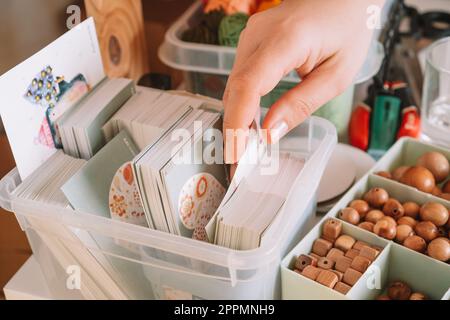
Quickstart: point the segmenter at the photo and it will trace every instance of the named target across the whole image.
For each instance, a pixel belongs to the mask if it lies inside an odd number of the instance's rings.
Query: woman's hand
[[[231,138],[236,129],[248,130],[260,106],[260,98],[272,91],[283,77],[292,70],[296,70],[303,81],[286,93],[272,106],[263,123],[263,129],[269,129],[269,142],[275,143],[290,130],[300,124],[318,108],[344,91],[350,85],[365,60],[372,36],[372,30],[367,25],[368,16],[367,9],[370,5],[382,6],[385,0],[286,0],[278,7],[253,15],[240,37],[235,64],[228,81],[224,96],[225,113],[224,127],[226,146],[225,159],[227,163],[235,163],[240,159],[242,149],[236,146],[243,142]]]

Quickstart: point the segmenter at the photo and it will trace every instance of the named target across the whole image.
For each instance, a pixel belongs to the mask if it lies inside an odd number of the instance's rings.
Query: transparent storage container
[[[197,1],[176,21],[166,33],[165,40],[159,49],[159,58],[165,64],[175,69],[184,71],[185,85],[188,91],[216,98],[222,99],[228,77],[234,64],[236,49],[231,47],[185,42],[180,39],[183,32],[198,21],[202,10],[202,3]],[[345,140],[347,127],[351,114],[355,85],[365,82],[374,76],[380,69],[384,56],[383,46],[378,41],[373,41],[364,65],[355,79],[354,84],[347,89],[344,93],[319,109],[316,115],[323,117],[332,122],[336,126],[340,140]],[[284,93],[295,86],[300,80],[297,74],[294,70],[282,79],[276,88],[261,100],[261,106],[268,108]]]
[[[336,300],[345,299],[354,299],[359,300],[374,299],[385,292],[386,287],[393,281],[403,281],[409,284],[415,292],[420,292],[434,300],[450,300],[450,265],[414,251],[392,241],[386,240],[372,233],[343,221],[343,229],[345,233],[371,244],[385,248],[356,284],[345,296],[295,273],[291,270],[296,257],[300,254],[310,253],[313,241],[321,235],[321,227],[325,220],[331,218],[338,219],[339,212],[353,200],[362,198],[367,191],[375,187],[384,188],[390,196],[402,202],[413,201],[421,205],[429,201],[441,203],[450,210],[450,201],[439,198],[398,182],[378,176],[374,172],[383,171],[391,171],[402,165],[413,165],[422,154],[431,151],[436,151],[440,152],[450,159],[450,150],[438,147],[409,138],[402,138],[381,158],[373,168],[350,189],[322,220],[282,261],[282,299],[299,299],[306,300],[315,298]],[[373,288],[368,283],[375,267],[379,271],[381,287]]]
[[[266,299],[280,298],[281,289],[279,267],[281,259],[301,238],[312,226],[314,220],[317,188],[322,174],[337,140],[334,126],[324,119],[313,117],[282,139],[281,148],[290,148],[304,155],[307,160],[292,189],[291,194],[276,219],[273,232],[261,247],[248,251],[238,251],[114,220],[88,213],[13,197],[12,192],[21,182],[16,169],[0,180],[0,206],[15,213],[22,229],[26,232],[34,253],[41,266],[53,296],[63,298],[86,299]],[[74,286],[74,273],[81,275],[81,287]]]

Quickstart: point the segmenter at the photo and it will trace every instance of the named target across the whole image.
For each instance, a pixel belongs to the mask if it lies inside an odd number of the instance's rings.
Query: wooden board
[[[87,15],[94,17],[100,44],[105,71],[109,77],[125,77],[137,80],[144,74],[149,72],[149,60],[144,31],[144,24],[141,0],[85,0],[86,11]]]

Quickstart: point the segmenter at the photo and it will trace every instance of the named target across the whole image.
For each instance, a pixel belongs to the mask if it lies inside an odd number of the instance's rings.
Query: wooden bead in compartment
[[[361,248],[365,246],[369,246],[366,242],[358,240],[359,241],[356,241],[352,248],[352,249],[357,250],[361,250]]]
[[[407,216],[412,218],[416,220],[419,216],[420,207],[417,203],[413,202],[406,202],[402,205],[404,209],[404,216]]]
[[[339,249],[345,252],[352,248],[356,241],[355,239],[350,236],[346,235],[342,235],[337,239],[336,240],[334,246]]]
[[[316,254],[311,252],[309,255],[310,256],[318,260],[321,258],[320,256]]]
[[[353,259],[360,254],[360,251],[353,248],[349,250],[345,253],[345,257],[347,257],[351,259]]]
[[[349,206],[357,211],[360,217],[360,219],[364,219],[367,213],[370,209],[369,205],[366,201],[362,200],[355,200],[351,202]]]
[[[380,220],[375,224],[374,229],[374,233],[381,237],[386,238],[384,239],[392,240],[395,238],[396,234],[396,226],[392,225],[392,223],[387,220]]]
[[[413,228],[417,225],[418,221],[411,217],[408,216],[404,216],[397,220],[397,225],[408,225],[412,228]]]
[[[435,225],[439,227],[444,225],[448,222],[449,218],[449,213],[446,207],[439,203],[433,202],[427,202],[427,203],[423,205],[420,209],[420,216],[421,220],[425,221],[429,221],[433,223]]]
[[[352,262],[352,259],[349,258],[344,256],[345,257],[341,257],[336,261],[335,265],[335,269],[338,271],[345,273],[347,269],[351,266]]]
[[[416,235],[414,235],[405,239],[403,243],[404,246],[412,250],[423,253],[424,252],[425,252],[427,246],[426,241],[422,238]]]
[[[396,281],[391,284],[388,288],[387,293],[388,291],[388,296],[393,300],[408,300],[410,297],[412,292],[410,287],[405,283],[400,281]]]
[[[376,258],[378,256],[379,252],[377,249],[367,246],[365,246],[361,248],[360,252],[360,256],[364,257],[368,259],[373,262]]]
[[[409,237],[410,236],[414,235],[414,232],[412,227],[408,225],[399,225],[398,227],[397,225],[397,230],[395,240],[399,243],[403,243],[405,239]]]
[[[339,237],[342,231],[342,222],[335,219],[328,219],[324,224],[323,226],[322,237],[330,241],[333,241]]]
[[[376,172],[375,174],[384,178],[388,179],[392,179],[392,176],[390,172],[386,171],[378,171],[380,172]]]
[[[339,218],[353,225],[357,225],[358,224],[360,220],[360,216],[358,212],[353,208],[348,207],[343,209],[339,212]]]
[[[339,271],[335,270],[329,270],[331,271],[337,275],[340,282],[341,280],[342,282],[343,277],[343,273]]]
[[[446,238],[440,237],[442,238],[437,238],[430,242],[428,246],[427,252],[429,256],[440,261],[446,262],[446,261],[450,260],[450,240]]]
[[[374,223],[366,221],[361,223],[357,226],[367,231],[372,232],[373,232],[374,224]]]
[[[335,262],[325,257],[323,257],[318,260],[317,265],[318,267],[325,270],[329,270],[333,268],[335,266]]]
[[[319,274],[322,270],[316,267],[312,266],[308,266],[301,272],[301,276],[302,275],[314,281],[316,280]]]
[[[339,282],[335,285],[334,290],[341,293],[345,295],[351,290],[351,286],[348,285],[342,282]]]
[[[427,242],[429,242],[438,237],[439,234],[438,229],[432,222],[428,221],[421,221],[415,226],[414,230],[416,234],[422,238]]]
[[[315,240],[313,245],[312,252],[320,256],[321,257],[325,257],[330,249],[331,249],[333,245],[330,241],[323,239],[320,238],[320,239]]]
[[[380,208],[388,201],[389,197],[388,193],[384,189],[380,188],[373,188],[367,192],[364,196],[364,200],[372,207],[375,208]]]
[[[344,252],[342,250],[335,248],[331,248],[326,257],[331,260],[331,261],[336,262],[339,257],[344,256]]]
[[[322,270],[317,277],[316,280],[319,283],[330,288],[334,288],[334,287],[338,282],[338,276],[331,271],[327,270]]]
[[[358,256],[353,259],[353,260],[350,267],[355,270],[360,271],[358,272],[364,273],[367,269],[371,263],[371,261],[367,258],[360,256]]]
[[[362,275],[362,273],[358,271],[351,268],[349,268],[344,272],[343,282],[351,286],[352,286],[359,280]]]
[[[301,271],[303,271],[306,267],[310,265],[313,266],[317,266],[317,259],[311,256],[302,254],[296,260],[295,264],[295,268]]]
[[[404,214],[404,209],[400,202],[395,199],[391,198],[384,204],[383,209],[383,213],[388,216],[393,217],[391,218],[397,219],[403,216]]]
[[[400,181],[403,176],[403,175],[406,171],[410,169],[410,167],[408,166],[403,166],[396,168],[392,173],[392,178],[396,181]]]
[[[365,219],[367,222],[376,223],[385,216],[383,212],[379,210],[370,210],[367,214],[365,218]]]

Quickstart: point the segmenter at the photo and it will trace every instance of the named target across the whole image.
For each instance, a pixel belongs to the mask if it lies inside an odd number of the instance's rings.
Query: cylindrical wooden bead
[[[320,238],[320,239],[315,240],[314,244],[313,245],[312,252],[322,257],[325,257],[330,249],[331,249],[333,245],[330,241],[323,239]]]
[[[346,235],[342,235],[337,239],[336,240],[334,246],[339,249],[345,252],[352,248],[356,241],[355,239],[350,236]]]

